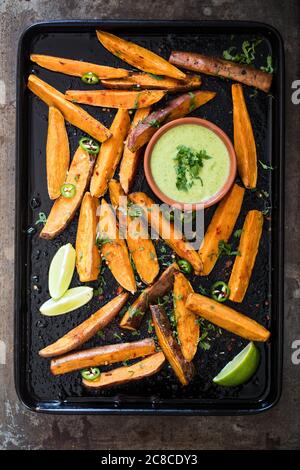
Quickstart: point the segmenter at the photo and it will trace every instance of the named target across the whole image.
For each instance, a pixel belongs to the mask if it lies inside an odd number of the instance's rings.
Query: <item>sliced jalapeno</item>
[[[81,148],[82,148],[90,154],[95,155],[97,155],[98,154],[100,149],[100,145],[94,140],[89,137],[83,137],[79,140],[79,144]]]
[[[81,372],[82,377],[87,380],[90,381],[92,381],[96,379],[100,376],[101,373],[99,368],[95,367],[89,367],[91,368],[83,369]]]
[[[188,261],[184,259],[180,259],[177,263],[181,271],[187,274],[191,274],[193,270],[192,266]]]
[[[95,73],[91,72],[86,72],[81,78],[81,79],[84,83],[91,84],[97,84],[99,82],[99,78]]]
[[[212,288],[211,293],[213,299],[219,302],[223,302],[227,300],[230,294],[230,289],[228,285],[223,281],[218,281],[213,284]]]
[[[72,198],[75,196],[76,192],[76,187],[74,184],[70,183],[66,183],[62,185],[60,189],[61,195],[66,198]]]

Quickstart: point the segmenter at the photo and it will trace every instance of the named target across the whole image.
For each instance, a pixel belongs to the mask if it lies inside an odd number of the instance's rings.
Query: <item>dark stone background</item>
[[[300,0],[208,0],[204,1],[190,0],[119,0],[92,1],[78,0],[0,0],[0,187],[0,219],[1,233],[0,256],[0,340],[5,341],[7,349],[6,365],[0,365],[0,448],[7,449],[193,449],[300,449],[300,367],[291,363],[291,344],[296,339],[300,339],[300,226],[298,216],[300,202],[299,127],[300,106],[293,105],[291,101],[291,83],[300,78],[299,61],[299,32]],[[13,355],[13,332],[14,207],[15,77],[17,42],[21,31],[34,21],[77,18],[192,19],[254,20],[266,22],[276,27],[284,37],[286,58],[286,188],[285,311],[285,342],[283,391],[281,401],[274,409],[261,415],[246,417],[173,417],[47,416],[28,412],[19,402],[15,394],[12,371]]]

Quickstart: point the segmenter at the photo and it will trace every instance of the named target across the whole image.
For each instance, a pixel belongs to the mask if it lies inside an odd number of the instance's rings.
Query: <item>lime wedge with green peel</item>
[[[84,286],[69,289],[63,296],[58,299],[54,299],[52,298],[47,301],[40,307],[40,311],[43,315],[50,316],[55,316],[67,313],[81,307],[91,300],[93,296],[93,289],[90,287]]]
[[[233,360],[228,363],[213,380],[214,383],[225,386],[235,386],[240,385],[248,381],[253,375],[256,371],[258,367],[260,359],[260,353],[256,346],[251,341],[240,353],[235,356]]]
[[[53,299],[59,299],[68,289],[72,279],[75,267],[75,262],[76,254],[75,250],[72,245],[69,243],[60,248],[56,253],[53,258],[50,265],[48,282],[50,295]]]

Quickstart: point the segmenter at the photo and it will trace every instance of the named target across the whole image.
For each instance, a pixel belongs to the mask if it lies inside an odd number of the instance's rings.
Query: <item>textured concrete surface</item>
[[[300,437],[300,367],[291,363],[292,343],[296,338],[300,339],[300,241],[299,208],[300,178],[299,151],[299,123],[300,107],[291,103],[291,85],[293,80],[300,79],[299,58],[299,0],[250,0],[244,1],[222,0],[203,1],[189,0],[118,1],[52,0],[0,0],[0,163],[0,227],[1,232],[0,261],[1,270],[0,277],[0,339],[6,343],[6,365],[0,364],[0,449],[124,449],[128,448],[195,449],[250,449],[299,449]],[[285,340],[283,392],[281,401],[274,409],[260,416],[231,418],[209,417],[153,417],[49,416],[33,414],[25,410],[18,401],[14,389],[12,370],[13,346],[13,280],[14,258],[13,240],[14,232],[14,174],[15,74],[17,41],[22,30],[32,22],[60,18],[116,18],[157,19],[237,19],[265,21],[279,29],[285,41],[287,71],[286,92],[286,211]]]

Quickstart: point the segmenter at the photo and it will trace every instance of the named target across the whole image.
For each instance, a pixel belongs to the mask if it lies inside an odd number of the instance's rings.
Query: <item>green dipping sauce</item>
[[[211,130],[200,125],[192,124],[183,124],[172,128],[163,134],[156,143],[153,149],[150,162],[151,171],[156,184],[163,193],[172,199],[184,203],[200,203],[210,198],[217,193],[227,180],[229,174],[230,160],[228,151],[222,140]],[[186,190],[178,189],[176,186],[177,175],[175,158],[178,151],[177,147],[183,145],[197,152],[204,150],[211,158],[203,161],[203,167],[200,168],[199,175],[201,179],[193,179],[193,185]]]

